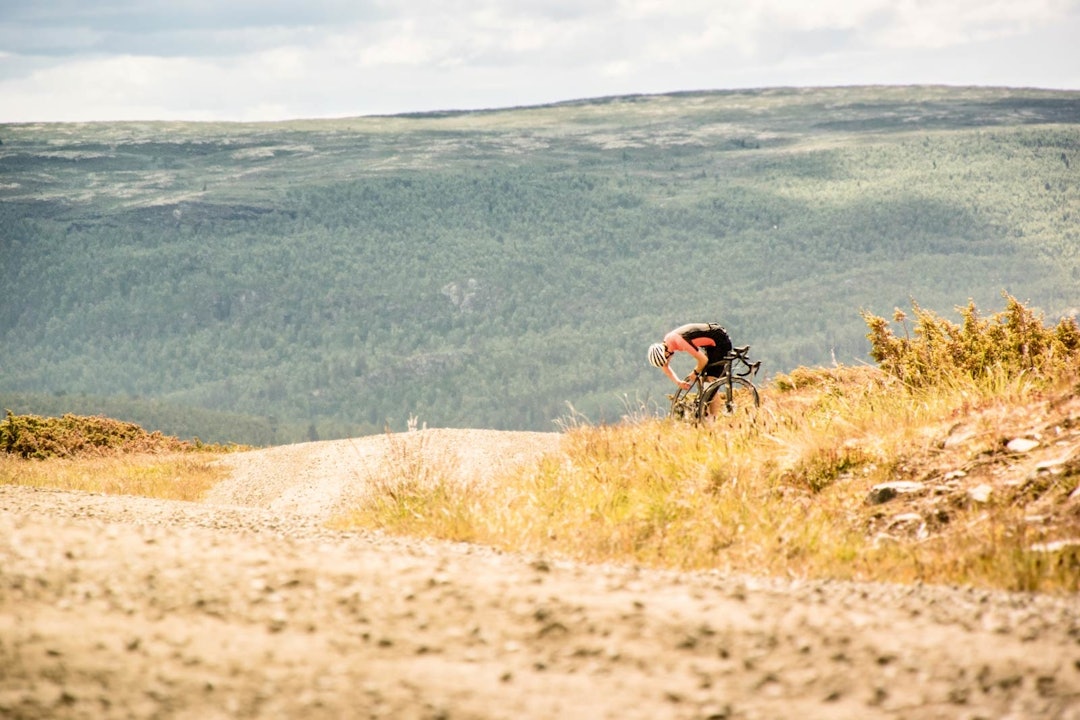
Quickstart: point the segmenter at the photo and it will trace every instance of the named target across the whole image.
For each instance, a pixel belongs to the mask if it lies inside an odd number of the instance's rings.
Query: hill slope
[[[37,412],[42,402],[86,395],[90,403],[133,403],[123,417],[172,433],[193,407],[222,413],[204,440],[266,442],[339,437],[404,426],[411,415],[435,425],[547,430],[569,409],[609,420],[668,391],[664,379],[643,363],[643,348],[670,326],[689,320],[719,319],[773,371],[866,356],[860,308],[884,314],[912,298],[943,311],[970,298],[992,308],[1004,289],[1055,316],[1078,308],[1080,93],[931,87],[745,91],[614,98],[511,110],[264,124],[158,123],[0,126],[1,343],[5,349],[0,391],[16,412]]]

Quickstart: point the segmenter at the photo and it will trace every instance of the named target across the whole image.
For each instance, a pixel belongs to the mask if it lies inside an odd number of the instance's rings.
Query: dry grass
[[[176,452],[174,453],[128,454],[78,458],[74,459],[56,457],[43,460],[28,460],[9,455],[0,455],[0,483],[111,494],[135,495],[175,500],[198,501],[222,476],[222,470],[214,466],[215,453]]]
[[[1071,393],[1071,388],[1037,393],[1022,381],[965,382],[914,391],[872,368],[801,370],[769,387],[757,417],[724,419],[702,429],[658,419],[638,419],[615,426],[577,426],[566,430],[564,453],[482,485],[458,486],[428,458],[401,458],[399,478],[383,478],[380,495],[346,521],[397,532],[476,542],[506,549],[558,554],[584,561],[623,562],[682,569],[717,569],[789,577],[962,584],[1020,590],[1077,592],[1080,575],[1080,548],[1071,545],[1050,553],[1035,549],[1036,544],[1080,537],[1080,502],[1069,501],[1080,473],[1063,472],[1038,493],[1046,506],[1048,493],[1057,497],[1037,525],[1030,520],[1028,500],[999,482],[991,501],[979,502],[945,482],[950,469],[970,468],[1011,433],[1028,432],[1030,423],[1053,423],[1040,410]],[[921,481],[931,489],[918,500],[874,504],[867,500],[874,485],[893,480]],[[946,454],[942,444],[958,421],[981,414],[990,419],[976,422],[973,440]],[[1012,428],[992,419],[1011,417]]]
[[[216,468],[213,463],[220,453],[243,449],[239,446],[225,447],[186,442],[159,432],[148,432],[134,424],[100,416],[80,416],[69,414],[57,418],[7,413],[0,425],[0,483],[111,494],[137,495],[176,500],[198,500],[221,478],[224,471]]]
[[[463,480],[458,472],[457,456],[440,452],[430,444],[428,434],[410,432],[402,434],[387,433],[388,451],[385,458],[361,480],[369,489],[369,500],[340,518],[333,519],[329,525],[336,528],[365,527],[388,530],[405,535],[423,535],[434,531],[443,539],[458,541],[476,540],[473,530],[476,524],[471,512],[477,483]]]
[[[1080,591],[1080,541],[1080,524],[1080,402],[1073,379],[1048,388],[1000,376],[913,389],[873,368],[800,369],[764,388],[762,409],[754,416],[727,417],[701,427],[638,415],[619,425],[567,427],[560,453],[484,478],[464,479],[454,455],[429,446],[426,433],[392,435],[386,461],[368,475],[369,499],[334,524],[338,527],[373,527],[396,533],[479,543],[505,549],[555,554],[585,561],[630,563],[679,569],[715,569],[787,577],[957,584],[1043,592]],[[187,451],[39,459],[0,456],[0,483],[197,501],[220,477],[216,453]],[[868,501],[873,486],[898,479],[925,484],[924,494],[877,504]],[[1003,445],[1013,437],[1043,437],[1042,448],[1025,455],[1007,452]],[[1040,458],[1067,456],[1052,473],[1038,470]],[[970,489],[983,483],[993,488],[989,497],[974,501]]]

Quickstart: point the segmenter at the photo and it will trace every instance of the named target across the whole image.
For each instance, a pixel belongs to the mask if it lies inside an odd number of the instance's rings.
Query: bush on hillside
[[[52,457],[71,457],[141,452],[153,453],[189,449],[191,445],[173,437],[169,437],[157,432],[148,432],[134,424],[98,416],[87,417],[68,414],[61,417],[43,417],[32,415],[15,415],[7,409],[5,419],[0,422],[0,451],[27,459],[44,459]]]
[[[936,384],[959,375],[976,380],[1000,373],[1013,378],[1025,373],[1041,379],[1053,379],[1075,367],[1080,355],[1080,328],[1074,318],[1064,317],[1053,327],[1044,326],[1042,316],[1005,293],[1006,309],[987,318],[981,318],[973,301],[958,310],[963,323],[956,325],[911,301],[915,322],[913,331],[909,328],[907,315],[897,308],[893,319],[904,326],[904,337],[894,335],[888,321],[867,312],[861,313],[869,329],[870,355],[884,371],[897,377],[908,385],[922,387]]]

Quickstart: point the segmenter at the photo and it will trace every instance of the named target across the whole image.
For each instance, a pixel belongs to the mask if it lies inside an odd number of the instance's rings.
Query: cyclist
[[[722,374],[724,357],[732,350],[732,343],[725,329],[717,323],[689,323],[676,328],[665,335],[662,342],[652,344],[647,351],[650,364],[663,370],[666,375],[683,389],[687,390],[697,375],[713,376]],[[674,353],[679,351],[686,352],[696,359],[696,368],[686,380],[679,380],[670,367],[670,360]]]

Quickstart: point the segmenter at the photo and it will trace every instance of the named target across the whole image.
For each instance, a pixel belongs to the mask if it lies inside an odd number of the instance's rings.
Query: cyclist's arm
[[[688,384],[685,383],[677,377],[671,367],[669,358],[668,362],[662,368],[663,372],[675,383],[684,389],[688,389]]]
[[[695,358],[697,364],[695,370],[699,373],[708,364],[708,357],[705,352],[685,340],[681,335],[676,332],[671,332],[664,339],[665,343],[670,350],[686,352]]]

